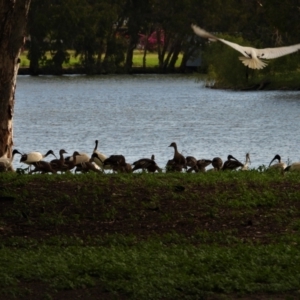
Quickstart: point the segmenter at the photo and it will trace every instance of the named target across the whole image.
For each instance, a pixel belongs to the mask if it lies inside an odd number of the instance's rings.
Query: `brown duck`
[[[139,169],[146,170],[149,172],[154,173],[155,171],[159,171],[161,170],[157,165],[155,161],[155,156],[153,155],[152,154],[151,159],[147,158],[143,158],[136,161],[133,164],[134,168],[133,166],[132,172]]]
[[[105,166],[111,166],[113,170],[113,171],[123,173],[131,173],[132,171],[131,165],[127,163],[126,162],[125,157],[122,155],[112,155],[103,161],[103,166],[105,169]]]
[[[93,153],[89,161],[90,162],[82,162],[84,163],[77,164],[76,168],[75,173],[79,172],[86,173],[92,171],[98,173],[103,173],[102,169],[98,166],[97,165],[94,161],[94,156],[97,159],[98,154],[97,153]]]
[[[215,157],[215,159],[214,157],[212,161],[212,165],[214,169],[214,170],[218,171],[222,169],[223,163],[222,159],[219,157]]]
[[[177,165],[181,165],[182,167],[186,169],[186,160],[184,156],[180,153],[178,152],[177,145],[174,141],[173,143],[171,143],[169,147],[173,147],[174,149],[174,151],[173,164]]]
[[[81,155],[78,151],[74,151],[72,157],[73,158],[69,160],[64,162],[64,164],[63,169],[64,167],[67,172],[67,170],[70,171],[76,166],[81,163],[83,163],[80,159],[78,162],[78,157],[82,156]]]
[[[187,156],[186,159],[186,165],[191,168],[195,167],[197,164],[197,159],[195,157],[191,156]]]
[[[63,149],[62,148],[59,152],[60,158],[58,159],[51,160],[50,162],[52,169],[56,171],[60,171],[62,172],[67,170],[67,165],[63,164],[65,163],[65,160],[63,154],[68,153]]]
[[[200,172],[204,172],[206,171],[206,167],[212,163],[212,161],[211,160],[203,159],[199,159],[201,160],[196,160],[196,163],[187,170],[188,173],[195,171],[196,173]]]
[[[35,167],[35,169],[30,171],[29,174],[31,174],[37,172],[41,172],[41,174],[50,173],[56,174],[57,172],[56,170],[52,168],[52,166],[49,162],[43,161],[42,160],[40,161],[31,163],[31,165]]]

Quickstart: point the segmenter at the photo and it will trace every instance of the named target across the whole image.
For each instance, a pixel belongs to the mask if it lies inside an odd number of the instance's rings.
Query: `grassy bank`
[[[300,279],[300,220],[300,193],[299,184],[300,174],[281,175],[267,172],[250,171],[222,173],[213,172],[202,174],[136,174],[122,175],[106,174],[30,175],[0,174],[0,246],[0,287],[2,295],[13,298],[68,299],[79,297],[86,299],[154,299],[299,299]]]
[[[158,54],[155,52],[147,52],[146,59],[146,67],[152,68],[158,66]],[[72,68],[77,67],[81,65],[79,56],[75,56],[75,51],[69,51],[70,57],[70,59],[68,63],[64,63],[63,66],[65,68]],[[144,52],[140,50],[136,50],[134,51],[133,62],[133,67],[142,67],[143,65],[143,60]],[[30,63],[30,62],[27,57],[28,51],[23,51],[20,57],[21,62],[20,63],[20,67],[23,68],[28,68]],[[180,54],[175,66],[179,67],[181,62],[182,56],[182,54]],[[49,51],[46,54],[47,59],[51,60],[51,55]]]

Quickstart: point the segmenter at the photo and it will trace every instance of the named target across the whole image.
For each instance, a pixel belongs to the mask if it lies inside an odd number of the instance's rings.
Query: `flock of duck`
[[[98,140],[96,140],[94,149],[91,156],[87,154],[76,151],[70,156],[63,156],[68,153],[62,148],[59,152],[59,159],[51,149],[45,154],[38,152],[21,153],[16,149],[13,150],[11,157],[4,156],[0,157],[0,172],[15,172],[12,163],[16,154],[21,155],[20,162],[28,165],[29,174],[36,173],[63,173],[74,169],[75,173],[80,172],[85,173],[90,171],[95,172],[102,173],[109,169],[114,172],[125,173],[130,173],[139,170],[146,171],[151,173],[158,172],[162,172],[162,169],[156,164],[154,155],[150,158],[143,158],[136,161],[131,164],[126,162],[124,155],[112,155],[108,157],[97,150],[98,146]],[[249,152],[246,155],[244,164],[231,155],[228,155],[227,159],[224,163],[220,157],[216,157],[211,160],[207,159],[201,159],[199,160],[192,156],[184,156],[178,151],[176,142],[172,142],[169,146],[174,148],[174,158],[168,161],[165,167],[166,172],[179,172],[184,171],[189,172],[205,172],[208,165],[213,167],[206,171],[237,170],[248,170],[249,166],[251,162]],[[300,162],[293,163],[289,166],[282,162],[280,155],[276,154],[269,165],[269,168],[284,171],[300,170]],[[43,159],[52,154],[56,158],[48,162]],[[277,163],[272,164],[276,159]]]

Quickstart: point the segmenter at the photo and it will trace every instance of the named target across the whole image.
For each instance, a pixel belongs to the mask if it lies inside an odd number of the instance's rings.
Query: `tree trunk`
[[[143,67],[145,70],[146,66],[146,60],[148,45],[148,41],[150,34],[148,31],[146,35],[145,36],[144,48],[143,51],[144,51],[143,54]]]
[[[134,50],[136,47],[137,42],[132,38],[131,37],[127,50],[125,65],[125,70],[127,73],[131,73],[132,71],[133,58]]]
[[[16,79],[19,66],[19,58],[20,52],[25,40],[25,30],[27,19],[28,10],[30,5],[30,0],[2,0],[0,3],[0,81],[0,157],[7,152],[9,158],[11,155],[13,143],[13,120],[16,84]]]
[[[37,37],[35,37],[31,35],[30,48],[29,52],[30,58],[29,56],[30,62],[29,67],[30,75],[35,76],[39,75],[39,61],[41,57],[40,45],[39,44],[36,38]]]
[[[168,66],[168,70],[173,71],[175,70],[175,65],[178,59],[179,53],[180,55],[181,47],[181,41],[177,40],[175,44],[173,53]]]

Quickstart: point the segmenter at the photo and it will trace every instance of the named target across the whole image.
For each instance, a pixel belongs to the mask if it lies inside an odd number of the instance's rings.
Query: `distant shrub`
[[[213,81],[215,87],[230,88],[239,88],[246,85],[251,80],[254,78],[256,70],[251,70],[246,68],[241,62],[238,57],[242,55],[235,50],[222,43],[218,42],[211,42],[206,45],[204,52],[204,59],[208,66],[208,80]],[[217,36],[242,45],[248,45],[250,44],[241,37],[223,36]]]
[[[296,71],[300,66],[300,54],[297,52],[292,54],[284,56],[274,59],[268,61],[268,67],[264,68],[261,73],[264,74],[272,75],[280,73],[289,73],[293,71]]]

